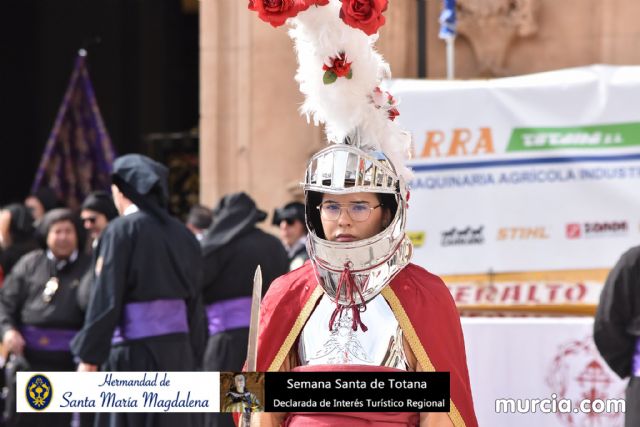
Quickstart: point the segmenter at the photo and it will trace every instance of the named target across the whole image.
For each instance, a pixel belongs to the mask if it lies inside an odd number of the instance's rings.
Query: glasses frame
[[[81,221],[84,225],[84,223],[88,222],[92,224],[95,224],[97,221],[97,217],[95,216],[89,216],[91,217],[87,217],[81,218]]]
[[[332,202],[326,201],[321,203],[316,207],[319,211],[321,219],[328,221],[338,221],[343,209],[346,209],[347,214],[352,221],[357,222],[366,222],[370,217],[372,212],[376,209],[383,206],[382,202],[373,207],[368,207],[369,210],[366,218],[359,220],[354,219],[349,211],[349,206],[369,204],[365,202],[353,203],[355,202],[342,203]],[[336,219],[328,219],[323,216],[322,206],[326,204],[338,205],[340,207],[340,211]]]
[[[286,222],[287,226],[291,226],[295,224],[296,221],[300,221],[299,219],[295,218],[283,218],[279,223],[280,226],[283,223],[281,222]]]

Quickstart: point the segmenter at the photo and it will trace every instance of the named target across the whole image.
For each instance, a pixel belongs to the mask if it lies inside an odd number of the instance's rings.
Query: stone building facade
[[[308,123],[296,110],[303,100],[293,79],[297,61],[284,27],[274,29],[247,10],[247,0],[200,0],[200,88],[200,193],[202,202],[210,206],[228,192],[245,191],[254,197],[261,208],[269,211],[302,194],[299,186],[307,159],[324,144],[322,130]],[[599,63],[622,65],[640,64],[640,2],[635,0],[458,0],[458,36],[455,42],[456,78],[465,79],[510,76]],[[446,75],[445,45],[437,36],[439,30],[437,21],[441,6],[440,0],[392,0],[386,14],[387,23],[381,30],[378,48],[390,64],[395,78],[417,78],[418,1],[425,2],[427,79],[442,79]]]

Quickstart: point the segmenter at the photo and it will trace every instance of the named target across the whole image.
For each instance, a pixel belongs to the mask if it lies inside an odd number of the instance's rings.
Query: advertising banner
[[[513,310],[547,307],[553,311],[592,312],[607,273],[622,253],[640,241],[640,108],[636,108],[640,98],[640,67],[592,66],[510,78],[473,81],[435,81],[395,80],[388,82],[388,90],[400,99],[400,124],[411,132],[414,140],[414,155],[411,165],[414,171],[407,229],[415,244],[414,262],[445,278],[460,308],[501,308]]]

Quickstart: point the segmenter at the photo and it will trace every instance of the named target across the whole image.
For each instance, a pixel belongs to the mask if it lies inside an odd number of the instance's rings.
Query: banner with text
[[[523,309],[549,307],[555,312],[593,312],[606,274],[622,253],[640,241],[640,67],[591,66],[510,78],[472,81],[437,81],[393,80],[388,82],[388,90],[400,99],[400,124],[411,131],[414,140],[413,179],[407,229],[415,245],[414,262],[445,278],[460,308]]]
[[[450,372],[337,372],[248,372],[244,373],[220,372],[17,372],[17,412],[38,412],[42,413],[63,412],[79,413],[84,412],[238,412],[243,413],[268,411],[283,412],[387,412],[391,410],[398,412],[448,412],[450,408]]]
[[[220,412],[220,372],[214,372],[27,372],[17,372],[17,412],[210,412]]]

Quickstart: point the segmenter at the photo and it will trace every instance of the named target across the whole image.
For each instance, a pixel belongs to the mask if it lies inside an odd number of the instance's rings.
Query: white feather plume
[[[324,124],[328,142],[341,143],[357,129],[361,147],[384,152],[407,182],[412,177],[412,173],[405,165],[411,145],[411,135],[401,129],[396,122],[388,119],[388,111],[379,108],[372,102],[371,97],[376,87],[380,85],[382,79],[391,77],[390,66],[374,48],[378,35],[367,36],[363,31],[346,25],[339,16],[341,4],[340,0],[330,0],[329,4],[319,7],[313,6],[289,20],[292,25],[289,34],[294,41],[298,59],[298,67],[296,79],[306,99],[301,108],[301,112],[316,125]],[[325,84],[323,80],[324,72],[323,65],[332,66],[329,60],[345,52],[347,62],[351,62],[352,78],[338,78],[334,83]]]

